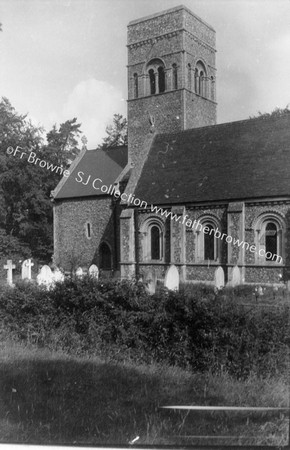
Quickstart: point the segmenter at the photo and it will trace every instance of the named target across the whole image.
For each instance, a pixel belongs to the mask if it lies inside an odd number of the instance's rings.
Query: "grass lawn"
[[[245,381],[232,380],[227,374],[220,375],[191,373],[177,368],[156,365],[140,366],[101,360],[96,358],[74,358],[64,354],[8,342],[2,342],[0,349],[0,440],[4,442],[61,444],[128,445],[131,440],[139,436],[134,445],[203,444],[284,445],[288,443],[288,421],[286,413],[220,413],[175,412],[159,408],[166,405],[208,405],[288,407],[288,387],[282,377],[270,378],[262,380],[253,376]],[[203,435],[215,436],[214,440],[203,440],[193,437]],[[225,436],[222,440],[216,436]]]

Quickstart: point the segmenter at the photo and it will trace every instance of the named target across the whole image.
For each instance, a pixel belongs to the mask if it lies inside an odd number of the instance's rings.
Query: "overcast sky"
[[[88,147],[93,148],[103,139],[105,127],[115,113],[126,115],[127,83],[127,60],[126,41],[127,25],[129,21],[183,4],[215,28],[217,35],[217,81],[218,123],[244,119],[261,112],[270,112],[276,107],[285,108],[290,101],[290,0],[83,0],[0,0],[0,20],[3,30],[0,34],[0,95],[8,98],[19,113],[29,113],[35,122],[41,124],[48,130],[52,125],[76,117],[82,124],[82,129],[89,141]]]

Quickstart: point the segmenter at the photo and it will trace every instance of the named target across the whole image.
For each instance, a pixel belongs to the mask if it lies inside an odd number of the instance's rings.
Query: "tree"
[[[113,123],[107,126],[106,129],[107,136],[103,139],[103,143],[98,147],[101,148],[116,147],[120,146],[127,145],[128,141],[128,128],[127,119],[120,114],[114,114],[113,119]]]
[[[257,118],[262,118],[275,117],[279,117],[287,113],[290,113],[289,105],[288,105],[284,108],[280,108],[276,107],[271,113],[261,113],[259,110],[257,116],[250,116],[250,119]]]
[[[25,115],[18,114],[7,99],[3,98],[0,104],[0,133],[1,137],[0,150],[0,230],[1,234],[0,245],[0,251],[5,252],[19,253],[20,259],[27,256],[28,249],[32,257],[45,261],[49,261],[53,251],[53,223],[52,206],[50,194],[61,178],[61,174],[28,162],[28,156],[32,150],[39,159],[67,168],[71,161],[80,150],[77,145],[77,137],[80,132],[80,126],[75,119],[70,120],[57,127],[56,124],[47,135],[47,144],[44,144],[44,130],[31,124]],[[7,148],[17,149],[16,147],[21,148],[18,153],[7,154]],[[20,158],[21,151],[25,152],[26,157]]]

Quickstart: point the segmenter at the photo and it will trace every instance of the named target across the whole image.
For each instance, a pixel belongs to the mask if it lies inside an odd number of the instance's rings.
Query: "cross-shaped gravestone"
[[[32,263],[31,259],[28,259],[24,261],[22,265],[22,279],[31,279],[31,267],[34,266],[34,263]]]
[[[12,262],[12,260],[7,260],[7,264],[5,266],[4,264],[4,269],[8,270],[7,271],[7,283],[10,285],[14,284],[13,283],[13,269],[17,268],[16,267]]]

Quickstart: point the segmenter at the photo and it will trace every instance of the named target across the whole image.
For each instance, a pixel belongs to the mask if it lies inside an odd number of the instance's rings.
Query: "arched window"
[[[165,75],[164,68],[161,66],[159,66],[158,69],[158,77],[159,93],[161,93],[165,91]]]
[[[283,263],[284,254],[285,252],[284,248],[285,244],[285,232],[286,228],[284,220],[279,214],[274,211],[261,214],[253,223],[253,228],[255,232],[255,245],[256,249],[255,254],[255,260],[257,264],[266,264],[270,263],[275,264],[279,264]]]
[[[147,85],[147,94],[152,95],[162,93],[166,90],[166,75],[164,62],[160,58],[155,58],[150,60],[146,66],[146,72],[148,73],[147,77],[149,81]]]
[[[201,261],[208,262],[208,261],[217,262],[220,260],[220,254],[221,244],[219,239],[215,235],[216,230],[220,231],[221,227],[219,222],[217,218],[211,217],[204,217],[198,220],[199,225],[196,229],[196,260],[197,262]]]
[[[177,89],[178,87],[178,77],[177,66],[175,63],[172,65],[172,69],[173,85],[173,89]]]
[[[160,251],[161,251],[160,240],[160,230],[158,226],[154,225],[153,225],[150,230],[151,236],[150,238],[151,242],[151,259],[154,260],[160,260],[161,256]]]
[[[198,74],[198,70],[196,67],[194,77],[194,85],[195,91],[198,95],[199,93],[199,84],[198,77],[199,79]]]
[[[214,232],[214,228],[212,224],[206,224],[207,228],[209,228],[208,234],[204,234],[204,260],[215,260],[216,258],[216,254],[215,256],[216,251],[215,246],[216,248],[215,241]]]
[[[273,256],[273,255],[277,255],[278,247],[277,249],[278,239],[278,232],[276,224],[272,222],[268,222],[266,226],[265,233],[265,257],[267,261],[272,260]]]
[[[187,67],[188,72],[187,76],[188,80],[188,89],[191,90],[191,66],[189,63]]]
[[[196,65],[195,74],[195,92],[199,95],[206,97],[207,94],[206,89],[207,91],[206,86],[207,74],[206,69],[204,65],[201,61],[198,61]]]
[[[112,262],[111,251],[108,245],[104,242],[103,242],[100,247],[100,268],[104,270],[111,270],[112,266]]]
[[[155,94],[156,90],[156,87],[155,74],[153,69],[150,69],[149,72],[150,91],[151,96],[152,95]]]
[[[136,73],[134,73],[134,97],[135,99],[138,98],[138,74]]]
[[[142,259],[144,262],[149,261],[164,261],[164,225],[162,221],[152,217],[144,222],[140,230],[142,238]]]

